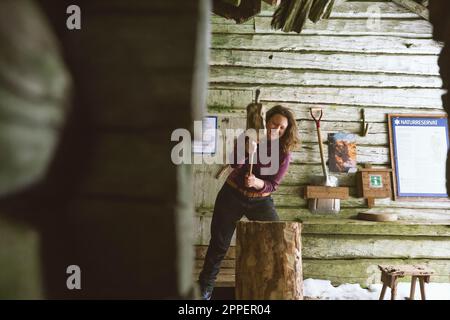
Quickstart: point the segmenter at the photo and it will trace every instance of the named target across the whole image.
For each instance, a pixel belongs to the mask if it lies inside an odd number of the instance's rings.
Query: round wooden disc
[[[357,218],[361,220],[376,221],[382,222],[391,221],[397,221],[399,217],[395,214],[389,213],[378,213],[362,212],[358,213],[358,214]]]

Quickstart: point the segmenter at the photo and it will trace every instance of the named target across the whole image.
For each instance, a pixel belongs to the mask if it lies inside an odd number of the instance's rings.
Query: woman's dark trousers
[[[211,291],[214,286],[215,281],[219,272],[221,263],[230,245],[231,240],[236,227],[236,223],[245,215],[249,220],[256,221],[278,221],[279,218],[275,209],[272,197],[270,196],[259,198],[249,198],[244,196],[237,190],[225,183],[216,198],[211,225],[211,237],[209,245],[202,270],[199,276],[199,283],[202,289]]]

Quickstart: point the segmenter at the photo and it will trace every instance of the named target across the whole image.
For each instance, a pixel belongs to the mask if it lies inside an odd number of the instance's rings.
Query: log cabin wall
[[[347,132],[357,134],[357,165],[369,162],[376,166],[390,167],[387,119],[387,113],[413,113],[444,114],[441,97],[443,93],[438,63],[441,44],[433,40],[431,23],[392,2],[347,2],[335,7],[330,19],[313,24],[309,22],[301,35],[271,30],[270,24],[273,8],[265,6],[260,14],[244,24],[238,25],[215,15],[211,17],[213,32],[211,50],[208,110],[210,115],[217,115],[220,129],[245,127],[245,106],[254,98],[257,87],[261,90],[261,100],[268,107],[280,104],[291,107],[297,119],[302,140],[302,147],[295,152],[288,173],[279,189],[273,196],[281,220],[304,220],[303,249],[304,277],[331,279],[333,283],[358,282],[364,285],[379,281],[376,263],[427,263],[438,271],[432,281],[450,281],[450,232],[447,225],[450,218],[450,203],[443,201],[408,202],[383,199],[375,199],[376,210],[398,213],[400,222],[388,224],[372,223],[348,219],[364,209],[364,199],[355,197],[355,174],[338,174],[340,185],[350,187],[351,198],[341,202],[341,212],[336,216],[314,216],[307,210],[307,202],[301,197],[302,189],[314,174],[321,174],[320,159],[315,128],[309,114],[309,107],[318,106],[325,108],[322,126],[324,142],[328,132]],[[196,244],[206,246],[210,238],[209,230],[215,198],[225,179],[216,180],[214,176],[220,165],[194,165],[194,185],[196,207],[195,230]],[[363,107],[371,129],[367,136],[361,136],[361,112]],[[378,22],[373,18],[375,13],[382,19]]]

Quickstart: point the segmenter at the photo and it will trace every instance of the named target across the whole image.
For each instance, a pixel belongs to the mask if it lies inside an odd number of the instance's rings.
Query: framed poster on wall
[[[446,167],[447,151],[449,148],[449,134],[447,117],[444,115],[428,115],[388,114],[388,122],[391,160],[393,172],[394,199],[400,198],[413,200],[430,199],[448,199],[446,187]]]

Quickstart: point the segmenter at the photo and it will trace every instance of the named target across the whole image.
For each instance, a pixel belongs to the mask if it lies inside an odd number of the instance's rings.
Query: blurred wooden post
[[[280,300],[303,300],[303,283],[301,249],[301,223],[295,222],[270,222],[254,221],[252,222],[239,222],[237,226],[236,251],[236,299],[261,300],[275,299]]]

